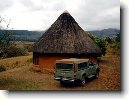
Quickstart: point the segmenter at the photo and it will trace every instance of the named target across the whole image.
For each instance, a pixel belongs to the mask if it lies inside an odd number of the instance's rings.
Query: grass
[[[120,50],[118,51],[117,49],[115,53],[114,52],[114,51],[111,46],[110,44],[108,47],[107,45],[107,53],[106,55],[102,57],[100,64],[101,72],[103,75],[101,75],[102,77],[102,81],[105,81],[105,83],[109,83],[107,87],[109,89],[113,89],[111,90],[115,89],[120,90],[121,86],[120,85],[121,81],[120,83],[120,71],[121,73],[120,67]]]
[[[32,54],[27,55],[29,56],[24,56],[20,57],[22,56],[14,57],[10,58],[0,59],[0,65],[4,66],[6,69],[6,70],[10,70],[11,69],[20,67],[29,65],[32,61]]]
[[[105,81],[104,83],[109,86],[105,86],[109,89],[120,89],[120,57],[119,57],[116,55],[107,55],[103,57],[101,63],[100,62],[101,73],[104,74],[100,76],[102,76],[102,79],[100,80]],[[106,84],[107,83],[109,84]]]
[[[28,82],[28,81],[23,81],[23,80],[11,80],[11,79],[7,79],[7,78],[0,78],[0,84],[3,87],[3,89],[10,90],[10,89],[13,89],[13,90],[18,90],[19,88],[20,90],[35,90],[41,83],[40,82]],[[1,88],[2,89],[2,88]]]
[[[0,64],[6,66],[7,70],[8,71],[0,72],[0,89],[15,90],[120,90],[121,86],[120,85],[120,57],[119,55],[121,54],[115,54],[113,53],[111,48],[108,46],[107,54],[101,58],[100,65],[100,75],[99,79],[90,79],[84,87],[75,86],[71,86],[65,87],[61,86],[58,81],[55,81],[54,78],[53,74],[44,74],[40,72],[34,72],[32,69],[32,64],[31,66],[32,60],[32,53],[29,54],[31,55],[25,56],[11,58],[3,59],[0,60]]]
[[[2,65],[0,65],[0,72],[5,71],[6,71],[6,68]]]

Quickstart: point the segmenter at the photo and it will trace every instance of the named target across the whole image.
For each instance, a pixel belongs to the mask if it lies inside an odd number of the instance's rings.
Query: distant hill
[[[13,35],[17,41],[27,41],[34,42],[38,40],[42,35],[45,31],[35,31],[21,30],[9,30]],[[117,33],[120,33],[120,30],[116,29],[109,28],[109,29],[98,30],[92,31],[85,31],[99,37],[108,37],[112,38],[116,36]],[[0,37],[4,31],[5,33],[5,30],[0,30]]]
[[[96,36],[101,37],[108,37],[112,38],[116,36],[117,33],[120,33],[120,30],[111,28],[107,29],[100,30],[90,31],[85,31],[88,32]]]
[[[16,41],[28,41],[32,42],[37,41],[38,38],[42,36],[41,35],[45,32],[43,31],[35,31],[21,30],[7,30],[11,32],[14,37],[15,37]],[[0,37],[4,31],[5,33],[5,30],[0,30]]]

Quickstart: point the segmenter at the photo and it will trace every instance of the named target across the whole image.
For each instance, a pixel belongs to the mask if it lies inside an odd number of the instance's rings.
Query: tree
[[[106,41],[102,38],[98,38],[98,36],[95,40],[96,43],[100,48],[103,56],[104,55],[106,54]]]
[[[106,37],[105,39],[108,44],[111,44],[112,43],[112,39],[110,37]]]
[[[0,57],[12,57],[16,56],[25,55],[27,52],[25,48],[23,47],[24,48],[17,47],[15,43],[14,44],[15,39],[12,32],[11,33],[9,29],[8,31],[8,29],[10,22],[10,20],[8,23],[6,27],[4,27],[2,26],[2,22],[5,22],[4,18],[0,17],[0,30],[2,30],[2,33],[0,35]]]
[[[104,54],[105,56],[106,50],[106,41],[102,38],[96,37],[95,35],[88,33],[88,35],[100,48],[103,56]]]
[[[114,49],[118,49],[116,50],[120,49],[120,33],[116,34],[116,37],[114,39],[114,47],[113,45]]]
[[[11,32],[8,30],[7,30],[9,26],[10,22],[10,20],[5,28],[4,26],[3,28],[2,23],[5,22],[5,19],[1,17],[0,18],[0,30],[2,30],[2,33],[0,35],[0,55],[5,54],[3,53],[7,53],[5,51],[14,43],[10,42],[13,41],[14,37],[13,37]]]

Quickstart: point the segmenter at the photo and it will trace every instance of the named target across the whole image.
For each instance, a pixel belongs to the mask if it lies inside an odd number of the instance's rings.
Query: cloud
[[[13,6],[13,2],[14,4],[13,0],[0,0],[0,12],[2,12],[6,10],[10,7]]]
[[[47,11],[52,11],[50,12],[55,11],[59,10],[57,11],[64,9],[65,8],[65,4],[57,0],[20,0],[20,2],[23,6],[24,7],[25,7],[28,12],[44,11],[46,12]]]
[[[66,3],[61,2],[57,2],[53,5],[52,9],[55,10],[59,10],[57,11],[61,10],[64,10],[66,7]]]
[[[25,7],[27,11],[29,12],[29,11],[41,11],[41,10],[45,10],[45,6],[42,3],[38,3],[38,4],[36,2],[40,2],[39,0],[20,0],[20,2],[23,5],[23,7]],[[35,2],[35,1],[37,1]]]
[[[14,0],[14,2],[13,2],[10,0],[1,0],[0,3],[0,12],[2,8],[3,10],[4,8],[3,15],[4,14],[10,17],[12,21],[12,25],[11,26],[16,29],[32,29],[45,30],[45,29],[50,27],[51,25],[59,16],[64,10],[68,10],[78,23],[84,30],[91,30],[109,28],[120,28],[120,1],[118,0],[75,0]],[[13,7],[11,7],[12,5],[13,3]],[[6,9],[9,8],[10,6],[10,9]],[[2,4],[3,2],[3,6]]]
[[[119,0],[107,0],[109,1],[103,0],[83,0],[81,4],[79,5],[78,10],[75,11],[73,15],[74,15],[78,22],[78,24],[79,22],[81,27],[82,25],[82,28],[87,30],[87,29],[89,30],[96,29],[113,28],[120,28],[120,4]]]

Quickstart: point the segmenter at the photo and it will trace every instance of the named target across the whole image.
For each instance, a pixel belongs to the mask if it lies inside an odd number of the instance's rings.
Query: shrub
[[[0,72],[5,71],[6,71],[6,70],[5,66],[1,65],[0,66]]]
[[[120,33],[118,33],[115,38],[114,41],[114,46],[113,44],[114,49],[119,50],[120,48]]]
[[[29,52],[32,52],[32,45],[27,45],[23,47]]]
[[[106,41],[104,39],[100,38],[96,38],[95,43],[96,41],[96,43],[100,48],[103,56],[104,55],[106,54]]]
[[[8,47],[5,51],[4,50],[3,57],[9,57],[22,56],[27,54],[27,52],[25,48],[22,48],[14,46],[12,46]]]
[[[28,63],[32,63],[33,59],[34,58],[31,58],[27,60]]]
[[[100,47],[102,53],[100,54],[105,55],[106,51],[106,40],[105,42],[104,38],[100,38],[93,35],[89,33],[88,32],[88,36]]]

